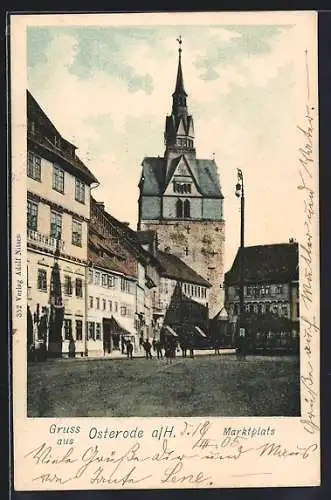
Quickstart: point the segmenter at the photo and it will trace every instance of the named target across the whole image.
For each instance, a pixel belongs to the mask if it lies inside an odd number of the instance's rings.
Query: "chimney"
[[[105,210],[105,206],[104,202],[96,202],[97,207],[103,211]]]

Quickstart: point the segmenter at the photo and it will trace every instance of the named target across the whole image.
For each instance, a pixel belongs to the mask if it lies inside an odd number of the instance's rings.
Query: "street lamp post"
[[[239,336],[240,334],[240,329],[244,327],[243,323],[244,311],[244,268],[243,264],[244,242],[244,234],[245,206],[244,183],[243,174],[241,170],[237,169],[238,176],[235,193],[238,198],[240,198],[241,204],[240,210],[241,214],[240,221],[240,237],[239,260],[239,265],[240,275],[239,279],[240,285],[239,297],[240,301],[239,308]]]

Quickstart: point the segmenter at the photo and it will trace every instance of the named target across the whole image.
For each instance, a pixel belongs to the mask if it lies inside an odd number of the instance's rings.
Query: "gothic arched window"
[[[185,200],[184,203],[184,218],[190,218],[190,202],[189,200]]]
[[[178,218],[182,218],[183,216],[183,204],[182,200],[178,199],[176,202],[176,217]]]

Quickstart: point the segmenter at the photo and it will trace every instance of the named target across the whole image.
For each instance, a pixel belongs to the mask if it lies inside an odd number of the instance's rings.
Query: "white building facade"
[[[76,352],[84,355],[86,348],[85,326],[86,318],[87,229],[90,211],[90,186],[98,181],[76,155],[74,146],[62,137],[31,95],[28,92],[28,135],[27,176],[27,264],[28,286],[28,323],[32,331],[28,329],[29,343],[36,349],[42,344],[50,354],[58,355],[67,354],[70,339],[74,339]],[[51,331],[50,323],[54,317],[54,311],[60,311],[62,316]]]
[[[112,351],[121,349],[121,337],[129,338],[137,349],[137,333],[135,329],[135,321],[136,281],[135,277],[128,277],[107,269],[103,269],[99,267],[94,267],[88,269],[88,300],[87,347],[89,356],[109,355]]]

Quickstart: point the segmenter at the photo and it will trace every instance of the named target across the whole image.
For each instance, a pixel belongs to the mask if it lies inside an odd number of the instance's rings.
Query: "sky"
[[[92,193],[97,200],[104,201],[106,209],[114,216],[136,228],[138,208],[138,185],[144,156],[162,156],[164,152],[163,135],[166,115],[170,113],[177,69],[178,56],[176,39],[180,33],[183,41],[182,64],[189,111],[194,117],[197,158],[215,158],[225,199],[224,208],[226,229],[225,268],[229,270],[239,244],[240,232],[240,205],[234,194],[238,167],[243,171],[245,186],[245,245],[252,245],[286,241],[297,236],[297,217],[302,209],[296,188],[299,178],[297,163],[297,117],[302,81],[298,81],[298,59],[302,67],[302,47],[297,25],[222,25],[178,26],[30,26],[27,30],[27,56],[28,88],[62,135],[78,147],[77,153],[99,180],[100,184]]]

